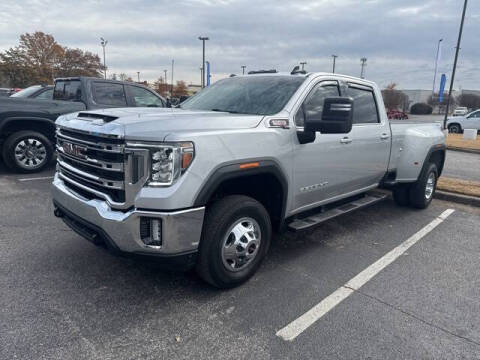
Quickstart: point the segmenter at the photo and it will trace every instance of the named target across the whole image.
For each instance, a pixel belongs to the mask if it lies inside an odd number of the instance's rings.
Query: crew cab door
[[[380,118],[373,88],[343,82],[340,87],[337,81],[322,81],[314,86],[303,102],[303,107],[299,106],[295,113],[294,121],[298,131],[302,129],[302,111],[308,111],[312,108],[321,109],[325,98],[337,96],[348,96],[354,98],[353,117],[353,126],[351,132],[347,134],[322,134],[317,132],[315,140],[309,143],[301,144],[299,140],[295,138],[293,171],[294,185],[294,207],[296,211],[306,210],[326,202],[337,200],[377,185],[387,171],[390,152],[390,129],[386,117]]]
[[[350,169],[352,166],[346,144],[340,142],[345,134],[324,134],[316,133],[315,141],[302,144],[300,140],[301,133],[303,130],[305,113],[316,111],[322,111],[325,98],[340,96],[339,82],[335,81],[324,80],[316,84],[298,107],[294,116],[294,122],[298,132],[294,139],[293,173],[294,183],[294,208],[299,211],[311,207],[324,200],[340,194],[345,184],[351,177]]]
[[[351,140],[349,152],[354,161],[351,165],[352,179],[346,188],[353,191],[378,184],[386,173],[388,166],[390,156],[391,142],[391,132],[390,125],[386,116],[380,116],[380,110],[384,113],[384,109],[379,109],[379,105],[377,99],[381,97],[380,93],[376,94],[374,88],[361,84],[349,82],[341,86],[342,96],[352,97],[354,101],[353,123],[352,132],[348,135]]]

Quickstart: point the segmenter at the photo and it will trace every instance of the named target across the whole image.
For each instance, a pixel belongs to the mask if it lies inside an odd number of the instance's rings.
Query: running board
[[[327,210],[304,218],[295,220],[288,225],[289,230],[296,231],[304,230],[336,217],[356,210],[376,203],[386,198],[388,195],[381,192],[372,191],[365,193],[364,197],[356,199],[352,201]]]

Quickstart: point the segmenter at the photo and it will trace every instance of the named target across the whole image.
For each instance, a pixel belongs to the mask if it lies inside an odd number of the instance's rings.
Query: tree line
[[[387,110],[399,110],[406,111],[409,106],[409,99],[407,95],[400,90],[396,90],[396,83],[391,83],[382,90],[382,96]],[[449,102],[452,109],[456,106],[463,106],[472,109],[476,109],[480,108],[480,95],[463,93],[455,97],[453,95]],[[442,108],[446,106],[446,102],[448,98],[448,93],[444,93],[442,102],[438,101],[440,97],[438,93],[428,96],[427,104],[433,107],[438,107]]]
[[[99,77],[104,70],[103,66],[98,55],[93,53],[76,48],[70,48],[59,44],[52,35],[38,31],[31,34],[27,33],[21,35],[19,41],[18,45],[0,53],[0,78],[1,82],[8,86],[21,88],[36,84],[53,84],[53,78],[73,76],[88,76]]]

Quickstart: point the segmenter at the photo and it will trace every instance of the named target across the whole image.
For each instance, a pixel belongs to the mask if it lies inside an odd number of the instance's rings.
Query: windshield
[[[64,101],[81,100],[81,84],[80,80],[59,80],[55,82],[54,94],[53,96],[54,100],[66,100]]]
[[[37,91],[43,87],[39,85],[34,85],[19,91],[18,92],[11,95],[10,97],[28,97],[33,94]]]
[[[181,104],[181,109],[196,110],[202,110],[221,111],[234,113],[247,114],[270,115],[275,114],[282,110],[285,105],[305,79],[304,77],[284,76],[242,76],[221,80],[203,90],[193,97]]]

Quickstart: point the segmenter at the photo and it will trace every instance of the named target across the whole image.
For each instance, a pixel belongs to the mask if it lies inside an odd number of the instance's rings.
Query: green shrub
[[[432,114],[433,109],[432,106],[429,105],[425,103],[416,103],[411,107],[410,112],[411,114],[422,115],[428,114]]]

